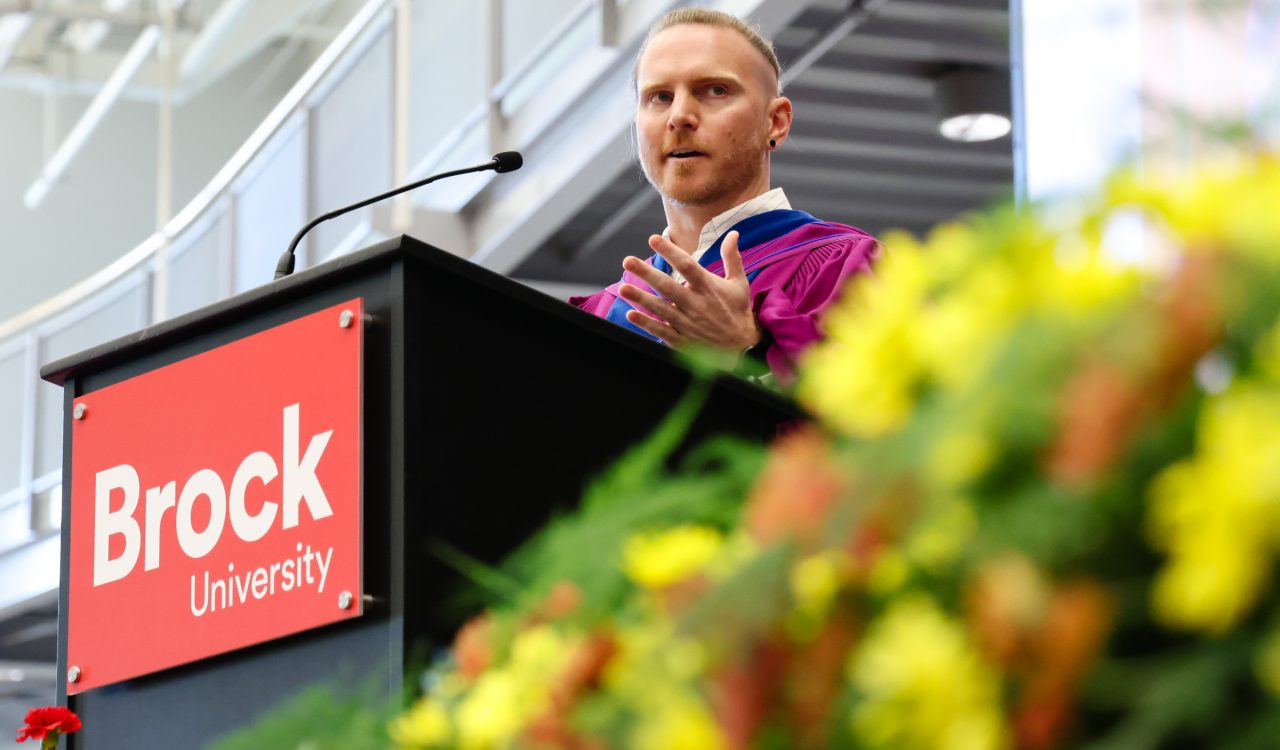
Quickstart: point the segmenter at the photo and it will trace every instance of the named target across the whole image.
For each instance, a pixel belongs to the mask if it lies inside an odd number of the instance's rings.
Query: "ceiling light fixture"
[[[935,100],[940,133],[950,140],[964,142],[978,142],[992,140],[1006,136],[1012,130],[1010,79],[1008,72],[990,68],[963,66],[949,69],[936,78]]]

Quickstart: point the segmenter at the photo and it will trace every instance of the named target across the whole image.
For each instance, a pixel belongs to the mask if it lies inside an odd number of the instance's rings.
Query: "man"
[[[631,255],[623,261],[623,276],[619,282],[591,296],[571,298],[571,304],[674,347],[699,344],[761,355],[775,375],[788,378],[801,351],[820,337],[819,317],[849,275],[867,271],[879,247],[874,238],[856,228],[821,221],[791,208],[782,189],[770,189],[770,154],[786,140],[792,123],[792,103],[781,95],[780,66],[771,43],[734,16],[698,7],[668,12],[650,31],[636,60],[637,108],[635,122],[639,161],[648,180],[661,195],[668,225],[663,234],[650,236],[649,246],[657,254],[645,261]]]

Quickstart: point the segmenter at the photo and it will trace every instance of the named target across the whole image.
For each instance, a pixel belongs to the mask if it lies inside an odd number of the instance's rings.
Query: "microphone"
[[[314,227],[326,221],[371,204],[425,185],[440,179],[471,173],[492,170],[498,173],[507,173],[521,168],[523,161],[521,154],[514,151],[496,153],[489,162],[466,168],[440,173],[321,215],[308,223],[295,235],[288,248],[280,257],[276,269],[274,279],[276,280],[292,274],[295,264],[295,250],[302,238]]]

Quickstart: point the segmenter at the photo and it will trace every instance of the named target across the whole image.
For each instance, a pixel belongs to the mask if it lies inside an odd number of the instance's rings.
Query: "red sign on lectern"
[[[355,299],[76,398],[71,426],[72,468],[67,650],[69,695],[361,615],[361,407],[362,299]]]

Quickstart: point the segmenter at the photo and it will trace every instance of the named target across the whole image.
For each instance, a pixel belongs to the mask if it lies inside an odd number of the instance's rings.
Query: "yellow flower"
[[[996,457],[996,450],[992,440],[986,436],[975,431],[955,431],[946,434],[933,446],[927,459],[926,467],[930,476],[938,481],[943,487],[952,488],[961,486],[977,478],[990,466]]]
[[[458,743],[461,750],[486,750],[505,746],[515,738],[528,722],[546,710],[549,703],[549,686],[551,679],[562,670],[577,641],[562,635],[550,625],[542,625],[519,632],[513,640],[508,660],[501,667],[484,672],[476,681],[471,691],[462,699],[456,714]]]
[[[894,432],[908,421],[925,386],[961,391],[973,385],[985,371],[1010,327],[1034,304],[1040,304],[1046,293],[1035,284],[1061,286],[1063,299],[1092,298],[1096,293],[1081,295],[1082,289],[1100,287],[1098,273],[1087,274],[1090,284],[1068,275],[1064,284],[1042,237],[1047,235],[1028,219],[1015,219],[1011,237],[1003,238],[1019,251],[995,260],[989,246],[997,236],[983,227],[957,223],[941,226],[931,233],[925,246],[903,232],[886,235],[887,252],[875,269],[874,283],[854,284],[824,318],[826,338],[803,359],[796,395],[831,426],[856,437],[875,437]]]
[[[1280,202],[1280,161],[1273,154],[1247,160],[1246,167],[1235,175],[1231,204],[1223,222],[1226,236],[1239,251],[1275,266],[1280,260],[1275,238],[1280,236],[1280,213],[1274,209]]]
[[[898,750],[993,750],[1008,746],[1001,701],[1001,687],[998,675],[983,662],[961,625],[941,612],[934,602],[924,596],[901,599],[873,623],[863,644],[850,657],[849,676],[862,697],[853,712],[852,727],[860,742],[871,748],[894,748]]]
[[[623,707],[626,713],[635,718],[625,747],[658,749],[681,748],[726,748],[726,742],[696,687],[705,673],[707,662],[706,648],[698,639],[678,635],[673,620],[651,611],[635,624],[621,628],[617,634],[618,651],[605,669],[602,682],[605,693]]]
[[[942,572],[958,558],[977,527],[977,518],[970,503],[960,499],[953,499],[937,512],[926,519],[912,534],[907,543],[907,554],[911,561],[923,569],[937,573]]]
[[[1211,160],[1203,160],[1197,170],[1145,165],[1142,176],[1128,173],[1111,180],[1106,196],[1109,207],[1135,205],[1157,214],[1180,239],[1190,253],[1227,246],[1240,253],[1273,263],[1279,259],[1274,238],[1280,235],[1280,213],[1274,209],[1280,202],[1280,162],[1272,155],[1219,153]]]
[[[713,528],[694,525],[682,525],[664,531],[635,534],[626,541],[623,552],[623,568],[628,577],[641,587],[656,590],[681,582],[701,571],[715,556],[723,545],[723,535]]]
[[[943,283],[948,283],[966,274],[974,267],[975,261],[980,260],[984,254],[990,253],[989,240],[981,236],[973,225],[958,220],[937,225],[929,231],[926,254],[936,278]],[[883,237],[887,246],[896,248],[905,242],[915,242],[910,234],[900,231],[886,233]]]
[[[519,682],[514,675],[505,670],[492,670],[480,676],[469,694],[462,700],[457,712],[459,746],[464,750],[489,750],[501,747],[511,742],[531,716],[527,704],[529,696],[522,694]]]
[[[1131,173],[1113,179],[1109,191],[1112,205],[1133,203],[1156,210],[1164,221],[1182,238],[1192,246],[1208,238],[1219,238],[1223,235],[1224,217],[1229,215],[1236,192],[1231,187],[1229,176],[1237,167],[1235,163],[1219,160],[1214,164],[1202,163],[1200,170],[1193,172],[1176,165],[1171,167],[1162,165],[1150,166],[1142,176]]]
[[[1196,456],[1166,468],[1151,484],[1148,528],[1155,546],[1168,552],[1169,560],[1156,578],[1152,604],[1158,619],[1171,626],[1217,634],[1227,632],[1250,611],[1266,582],[1280,537],[1280,463],[1274,458],[1280,454],[1280,390],[1242,383],[1207,401],[1198,427]]]
[[[812,348],[803,361],[796,396],[827,422],[850,435],[875,436],[891,432],[904,424],[914,407],[915,393],[922,372],[912,339],[929,286],[929,266],[917,244],[899,239],[900,245],[891,248],[877,266],[874,283],[853,285],[823,320],[828,334],[824,342]]]
[[[1038,271],[1041,277],[1036,284],[1038,295],[1038,304],[1045,309],[1077,316],[1105,311],[1119,302],[1134,298],[1141,289],[1142,273],[1132,266],[1126,266],[1106,256],[1095,246],[1084,246],[1064,257],[1047,257]]]
[[[886,549],[877,555],[872,563],[867,579],[868,590],[876,594],[885,595],[895,591],[905,584],[910,574],[910,568],[903,554],[893,549]]]
[[[603,675],[606,686],[617,694],[630,697],[632,701],[642,701],[650,699],[658,686],[689,683],[701,677],[705,671],[707,656],[704,646],[697,639],[678,635],[671,620],[649,612],[645,625],[622,628],[617,635],[618,651],[606,667]]]
[[[848,554],[839,550],[829,550],[804,557],[791,567],[789,583],[793,599],[793,607],[785,616],[784,627],[795,642],[809,642],[821,632],[823,625],[841,587],[849,578],[853,563]]]
[[[1219,533],[1204,533],[1191,543],[1183,544],[1158,575],[1152,594],[1155,613],[1161,621],[1170,626],[1216,634],[1226,633],[1250,611],[1265,580],[1265,572],[1258,560],[1270,558],[1270,551],[1249,540],[1233,540]]]
[[[808,556],[797,562],[790,571],[790,586],[797,608],[817,614],[824,614],[834,600],[844,579],[849,563],[847,556],[843,552],[832,550]]]
[[[839,337],[835,335],[810,350],[797,385],[797,397],[827,423],[849,435],[873,437],[890,433],[902,426],[914,408],[916,387],[920,369],[911,346],[910,329],[906,320],[885,319],[875,320],[868,319],[856,336]]]
[[[760,545],[743,529],[739,528],[728,536],[721,547],[707,564],[705,570],[709,579],[718,582],[728,580],[759,555]]]
[[[637,723],[630,746],[636,750],[718,750],[729,747],[726,739],[704,702],[686,694],[671,695]]]
[[[389,735],[401,748],[426,748],[443,744],[451,738],[451,724],[445,708],[433,697],[427,696],[420,700],[404,714],[393,721],[389,727]]]
[[[938,296],[924,312],[912,330],[914,343],[923,366],[930,377],[944,387],[963,390],[971,386],[986,369],[1005,333],[1017,318],[1023,303],[1027,281],[1005,262],[984,261],[944,294]]]

